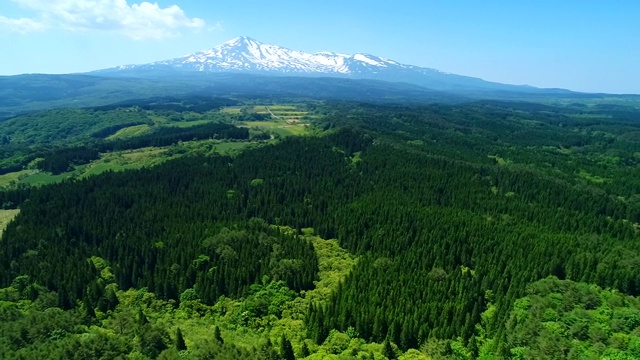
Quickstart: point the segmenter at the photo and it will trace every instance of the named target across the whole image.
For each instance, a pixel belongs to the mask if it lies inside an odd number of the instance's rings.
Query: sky
[[[67,73],[82,72],[128,64],[137,64],[169,59],[213,47],[238,36],[249,36],[262,42],[308,52],[367,53],[392,59],[399,62],[509,84],[526,84],[539,87],[564,88],[576,91],[640,94],[640,0],[538,0],[534,1],[506,0],[394,0],[172,0],[153,2],[134,0],[0,0],[0,76],[27,73]]]

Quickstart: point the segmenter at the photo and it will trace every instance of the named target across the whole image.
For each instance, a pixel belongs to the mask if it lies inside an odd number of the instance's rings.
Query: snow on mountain
[[[496,91],[532,91],[533,88],[495,83],[476,78],[446,73],[435,69],[402,64],[389,59],[368,54],[359,53],[352,55],[330,52],[308,53],[263,43],[248,37],[238,37],[213,48],[176,58],[147,64],[122,66],[93,72],[99,74],[119,74],[130,76],[146,76],[173,71],[223,73],[250,73],[270,75],[311,76],[345,77],[410,83],[436,90],[451,91]]]
[[[412,68],[411,66],[403,65],[391,60],[367,54],[357,54],[351,55],[329,52],[308,53],[263,43],[248,37],[238,37],[213,48],[173,59],[155,62],[150,64],[120,66],[109,70],[134,70],[138,68],[147,68],[168,67],[180,70],[215,72],[241,71],[281,73],[288,74],[331,74],[347,76],[389,67]]]

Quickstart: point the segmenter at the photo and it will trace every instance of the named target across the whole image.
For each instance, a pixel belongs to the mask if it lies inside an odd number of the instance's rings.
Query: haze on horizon
[[[538,87],[564,88],[576,91],[640,94],[640,23],[636,20],[640,10],[640,2],[620,0],[605,2],[588,2],[573,0],[559,2],[543,0],[528,4],[517,2],[493,1],[481,2],[457,0],[446,2],[426,1],[409,5],[385,1],[325,1],[319,4],[296,1],[275,0],[265,6],[263,2],[246,0],[207,3],[182,0],[150,2],[113,0],[8,0],[0,8],[0,42],[6,44],[0,56],[0,75],[30,73],[65,73],[82,72],[122,65],[145,63],[168,59],[210,48],[241,35],[253,37],[263,42],[308,52],[368,53],[405,63],[507,84],[526,84]]]

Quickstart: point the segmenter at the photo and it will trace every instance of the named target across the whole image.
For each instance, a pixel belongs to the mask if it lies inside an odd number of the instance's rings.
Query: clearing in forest
[[[1,239],[4,230],[10,221],[19,213],[19,209],[10,209],[6,210],[0,210],[0,237]]]
[[[315,115],[311,115],[301,107],[294,105],[254,105],[250,106],[247,105],[243,106],[234,106],[222,108],[221,112],[229,114],[244,115],[251,117],[252,114],[259,115],[263,119],[255,120],[244,120],[237,125],[260,130],[267,130],[280,136],[301,135],[307,133],[310,125],[310,121],[314,119]]]

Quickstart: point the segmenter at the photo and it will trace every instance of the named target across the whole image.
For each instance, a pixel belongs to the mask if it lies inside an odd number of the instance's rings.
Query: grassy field
[[[142,135],[148,133],[152,130],[151,126],[144,124],[143,125],[139,125],[128,127],[121,129],[111,136],[107,137],[108,140],[112,140],[129,138]]]
[[[20,171],[6,174],[0,175],[0,189],[2,188],[9,187],[26,177],[37,172],[36,170],[24,170]]]
[[[0,187],[9,188],[19,183],[23,183],[35,186],[40,186],[60,182],[66,179],[75,178],[84,178],[109,171],[121,171],[154,166],[169,160],[189,154],[211,155],[215,153],[235,156],[246,148],[258,146],[269,142],[239,141],[201,140],[203,141],[188,141],[166,147],[151,147],[132,150],[118,151],[110,153],[103,153],[100,158],[86,165],[77,166],[75,170],[56,175],[36,170],[25,170],[0,176]]]
[[[162,148],[147,148],[106,153],[102,154],[100,158],[88,164],[77,167],[72,171],[56,175],[36,170],[25,170],[4,175],[0,175],[0,188],[9,188],[21,183],[38,186],[55,183],[72,178],[83,178],[109,171],[121,171],[157,165],[165,161],[188,154],[197,154],[210,155],[214,153],[235,155],[249,147],[260,146],[261,142],[248,141],[238,142],[225,142],[217,140],[205,140],[201,141],[188,141]],[[265,132],[273,138],[309,134],[309,123],[300,119],[308,113],[296,105],[254,105],[252,106],[235,106],[223,108],[220,112],[228,114],[238,114],[247,111],[265,115],[270,120],[241,122],[235,125],[249,128],[254,135]],[[113,140],[132,138],[149,133],[158,127],[168,126],[185,128],[223,120],[219,112],[212,112],[204,114],[192,113],[182,113],[179,118],[174,119],[149,112],[146,117],[152,121],[152,125],[147,124],[131,126],[121,129],[106,139]]]
[[[255,105],[251,106],[231,106],[220,109],[221,113],[231,114],[252,113],[269,116],[271,120],[253,121],[247,121],[239,123],[237,125],[253,129],[267,131],[282,137],[283,136],[302,135],[307,134],[310,126],[309,120],[317,118],[315,115],[310,115],[302,108],[296,105]]]
[[[229,114],[239,114],[244,111],[248,112],[249,113],[255,113],[264,115],[268,115],[269,113],[267,109],[264,105],[257,105],[253,106],[233,106],[225,107],[221,109],[221,112]]]
[[[211,120],[194,120],[196,121],[179,122],[175,122],[167,124],[165,125],[167,126],[185,128],[191,127],[204,124],[211,123]]]
[[[282,136],[303,135],[309,132],[309,125],[300,123],[293,124],[289,124],[284,121],[273,120],[271,121],[257,121],[238,123],[237,126],[243,127],[270,132]]]
[[[285,119],[301,118],[308,115],[308,112],[296,105],[254,105],[252,106],[230,106],[221,109],[221,112],[229,114],[239,114],[243,112],[265,115],[272,115],[278,118]]]
[[[16,209],[13,209],[9,210],[0,210],[0,239],[1,237],[3,232],[5,228],[8,224],[19,212],[20,211]]]
[[[76,171],[64,173],[56,175],[44,172],[37,172],[30,175],[20,180],[20,183],[28,184],[34,186],[38,186],[50,184],[60,182],[64,180],[72,177],[77,174],[77,169]]]

